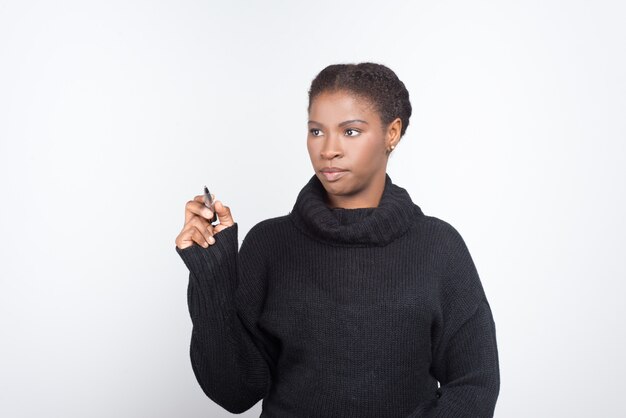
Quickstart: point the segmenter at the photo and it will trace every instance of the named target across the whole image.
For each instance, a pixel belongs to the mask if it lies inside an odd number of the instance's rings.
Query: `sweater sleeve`
[[[461,417],[484,418],[493,417],[500,386],[499,367],[495,323],[476,268],[466,245],[457,231],[453,229],[453,237],[450,249],[450,258],[440,285],[440,315],[433,325],[432,332],[432,354],[431,373],[440,383],[439,389],[433,394],[433,398],[419,405],[408,417],[412,418],[423,417],[428,418]]]
[[[257,325],[257,317],[261,310],[264,297],[264,263],[259,251],[251,240],[244,240],[238,252],[238,223],[215,234],[216,243],[206,248],[195,244],[182,250],[175,248],[189,270],[189,281],[187,295],[188,306],[193,326],[190,347],[190,356],[193,370],[197,380],[206,395],[229,412],[241,413],[249,409],[265,396],[271,384],[272,349],[270,340]]]

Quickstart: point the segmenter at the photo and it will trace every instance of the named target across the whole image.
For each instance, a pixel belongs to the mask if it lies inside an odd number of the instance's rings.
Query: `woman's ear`
[[[402,120],[398,117],[391,122],[388,126],[386,136],[386,149],[397,146],[397,145],[401,138]]]

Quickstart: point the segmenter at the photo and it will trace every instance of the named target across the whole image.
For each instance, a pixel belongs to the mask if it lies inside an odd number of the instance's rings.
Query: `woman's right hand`
[[[215,239],[214,235],[231,226],[235,223],[232,217],[229,207],[222,204],[221,201],[214,199],[214,207],[219,219],[219,223],[215,225],[211,225],[210,221],[213,217],[212,211],[203,204],[203,195],[197,195],[194,199],[187,202],[185,208],[185,223],[182,230],[175,240],[177,247],[182,250],[190,246],[195,242],[199,245],[205,248],[215,243]]]

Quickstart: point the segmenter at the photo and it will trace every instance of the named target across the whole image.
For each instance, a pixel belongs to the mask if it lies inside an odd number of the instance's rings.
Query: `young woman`
[[[185,206],[185,225],[176,239],[176,250],[189,270],[188,304],[193,326],[190,353],[194,374],[207,396],[232,413],[243,413],[263,398],[262,417],[492,417],[500,385],[495,323],[471,255],[458,231],[445,221],[423,213],[404,189],[393,183],[386,172],[387,160],[408,127],[411,110],[408,91],[392,70],[378,63],[329,65],[314,78],[309,93],[307,148],[315,173],[299,193],[290,214],[261,221],[249,231],[238,250],[237,226],[228,207],[216,199],[215,207],[220,223],[214,226],[209,223],[213,215],[198,195]]]

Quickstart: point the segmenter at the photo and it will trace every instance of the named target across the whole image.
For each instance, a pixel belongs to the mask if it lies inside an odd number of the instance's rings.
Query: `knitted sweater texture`
[[[265,220],[252,227],[239,248],[237,222],[215,235],[216,243],[207,249],[195,244],[184,249],[175,248],[190,272],[187,299],[193,326],[190,349],[192,369],[205,395],[230,412],[242,413],[263,399],[261,417],[352,417],[357,418],[414,417],[492,417],[500,387],[496,331],[492,313],[470,253],[458,231],[447,222],[424,214],[404,189],[394,184],[388,174],[379,207],[350,209],[329,207],[325,202],[325,189],[314,174],[299,194],[290,214]]]

